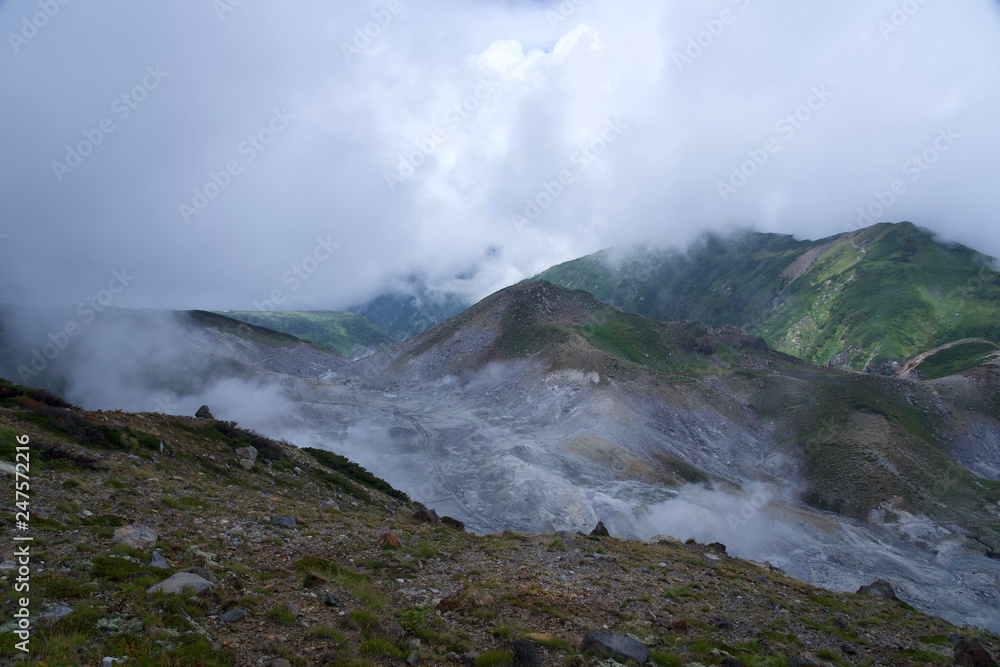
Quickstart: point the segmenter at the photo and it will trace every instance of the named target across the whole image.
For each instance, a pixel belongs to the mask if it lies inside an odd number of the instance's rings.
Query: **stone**
[[[112,538],[113,542],[120,543],[140,551],[149,551],[155,546],[157,539],[157,535],[151,528],[135,523],[128,526],[120,527],[115,530]]]
[[[216,576],[211,572],[203,568],[196,566],[192,566],[180,571],[182,572],[195,574],[199,576],[216,586],[219,582]]]
[[[335,500],[331,499],[327,499],[324,503],[325,507],[339,511],[340,511],[340,506]]]
[[[296,526],[296,521],[293,517],[287,516],[270,516],[270,523],[273,525],[289,528]]]
[[[955,645],[954,650],[955,664],[964,667],[998,667],[998,662],[989,652],[978,638],[963,636]]]
[[[233,609],[221,614],[218,621],[225,623],[234,623],[239,621],[246,617],[248,613],[247,611],[240,609]]]
[[[715,616],[711,624],[715,627],[720,630],[733,630],[733,625],[731,621],[723,617],[719,616]]]
[[[850,656],[854,656],[858,654],[858,650],[852,645],[848,643],[845,643],[840,646],[842,652],[846,655]]]
[[[437,608],[442,611],[471,611],[482,608],[491,609],[497,609],[497,604],[494,598],[484,591],[468,586],[466,586],[455,593],[444,598],[438,603]]]
[[[146,591],[147,595],[152,595],[159,592],[170,594],[185,594],[185,589],[189,589],[196,594],[200,594],[212,588],[213,584],[209,581],[195,574],[182,572],[173,575],[164,581],[151,587]]]
[[[746,667],[746,665],[739,661],[734,658],[729,657],[725,657],[720,664],[724,667]]]
[[[236,455],[242,459],[248,459],[255,462],[258,455],[258,451],[255,447],[251,446],[241,448],[237,448],[235,451]]]
[[[114,667],[120,664],[124,664],[129,660],[128,656],[124,656],[120,658],[108,657],[104,657],[101,663],[100,667]]]
[[[274,659],[269,663],[269,667],[292,667],[291,662],[285,659]]]
[[[18,566],[16,562],[12,561],[3,561],[0,565],[0,571],[5,571],[10,570],[17,569]]]
[[[324,597],[324,605],[331,607],[336,606],[341,602],[332,592],[327,592]]]
[[[293,616],[297,616],[300,614],[300,610],[297,604],[291,602],[287,602],[284,606],[287,611]]]
[[[611,658],[619,661],[632,660],[640,664],[645,664],[649,658],[649,653],[645,646],[636,640],[623,635],[601,631],[590,632],[585,636],[580,648],[581,653],[590,652],[598,656]]]
[[[725,555],[727,552],[727,546],[719,542],[714,542],[707,545],[706,544],[707,548],[711,549],[721,554]]]
[[[195,417],[201,419],[215,419],[211,412],[209,406],[205,405],[200,406],[195,414]]]
[[[40,614],[39,619],[43,624],[50,625],[62,618],[71,614],[73,610],[69,607],[63,604],[59,604],[54,607]]]
[[[163,569],[169,569],[170,567],[169,563],[162,555],[159,551],[154,551],[151,558],[149,565],[156,568]]]
[[[596,527],[591,531],[590,536],[610,536],[610,534],[604,523],[602,521],[598,521]]]
[[[445,660],[449,662],[460,662],[461,660],[460,656],[456,653],[452,652],[448,652],[445,656]]]
[[[246,470],[250,470],[254,468],[255,462],[250,459],[240,459],[238,463],[243,468]]]
[[[411,667],[415,667],[420,664],[420,656],[419,652],[414,650],[407,657],[406,661]]]
[[[524,640],[518,640],[506,645],[506,648],[509,649],[513,657],[512,667],[541,667],[541,660],[539,652],[537,648],[532,642]]]
[[[858,595],[885,599],[890,600],[899,600],[890,584],[883,579],[879,579],[869,585],[860,587],[857,592]]]
[[[442,523],[451,527],[461,532],[465,532],[465,524],[461,521],[453,518],[449,516],[444,516],[440,518]]]
[[[389,531],[385,531],[378,539],[378,545],[384,549],[394,549],[399,548],[402,546],[399,538]]]
[[[419,521],[434,524],[440,524],[441,521],[435,510],[426,507],[422,505],[419,505],[419,509],[414,513],[413,517]]]
[[[655,544],[661,545],[672,544],[682,544],[681,540],[675,537],[666,535],[657,535],[650,539],[650,543]]]

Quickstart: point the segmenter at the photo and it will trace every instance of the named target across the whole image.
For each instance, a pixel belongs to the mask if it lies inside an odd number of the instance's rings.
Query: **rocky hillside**
[[[537,277],[571,288],[587,290],[605,302],[634,313],[663,320],[701,320],[714,325],[733,324],[762,337],[775,349],[819,365],[886,371],[912,355],[961,338],[981,338],[1000,343],[1000,277],[992,260],[966,247],[941,244],[929,232],[907,222],[895,224],[886,223],[816,241],[801,241],[785,235],[746,232],[727,238],[710,235],[684,252],[647,249],[611,249],[553,267]]]
[[[976,651],[1000,652],[997,636],[957,628],[896,601],[884,586],[875,586],[864,596],[819,590],[787,577],[768,565],[728,557],[724,545],[683,544],[665,537],[646,543],[602,535],[471,534],[410,502],[404,495],[342,457],[279,443],[212,418],[206,410],[198,418],[118,412],[83,412],[50,395],[5,384],[0,390],[0,455],[4,477],[13,488],[17,437],[29,437],[30,525],[15,534],[30,537],[30,592],[21,593],[13,542],[0,547],[0,619],[14,619],[25,594],[33,622],[26,657],[19,650],[14,621],[4,622],[0,636],[0,664],[115,665],[601,665],[648,662],[655,665],[838,665],[993,664]]]

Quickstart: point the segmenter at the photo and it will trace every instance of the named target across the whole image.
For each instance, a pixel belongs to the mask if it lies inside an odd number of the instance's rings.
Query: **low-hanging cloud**
[[[5,214],[0,223],[0,302],[75,304],[121,264],[142,268],[141,278],[115,305],[170,308],[248,309],[282,289],[287,309],[347,307],[415,276],[433,286],[478,297],[557,263],[611,245],[641,240],[682,245],[704,230],[743,226],[819,239],[866,219],[910,220],[994,255],[1000,254],[989,181],[1000,142],[995,122],[1000,110],[996,3],[851,2],[786,6],[743,0],[629,2],[441,2],[300,3],[62,3],[10,0],[0,5],[0,85],[18,93],[0,109],[5,151],[0,178]],[[313,251],[318,237],[341,247],[292,292],[281,276]],[[957,138],[947,152],[927,153],[941,132]],[[623,129],[613,142],[606,139],[608,122]]]

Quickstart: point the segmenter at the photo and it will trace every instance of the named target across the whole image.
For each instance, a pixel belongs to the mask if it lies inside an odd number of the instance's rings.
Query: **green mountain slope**
[[[641,248],[628,251],[611,249],[550,268],[537,277],[567,287],[587,290],[603,301],[631,312],[664,320],[701,320],[714,325],[733,324],[762,337],[774,348],[814,363],[854,369],[876,369],[953,340],[976,337],[1000,342],[1000,278],[991,259],[966,247],[941,244],[927,231],[906,222],[897,224],[886,223],[816,241],[801,241],[787,235],[748,233],[729,238],[708,236],[685,252]]]
[[[278,331],[329,348],[346,357],[350,357],[380,349],[395,342],[387,334],[370,323],[365,317],[349,312],[325,311],[291,312],[222,311],[225,316],[250,324]]]

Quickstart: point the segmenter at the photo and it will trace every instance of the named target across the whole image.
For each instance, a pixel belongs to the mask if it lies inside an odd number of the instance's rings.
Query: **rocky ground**
[[[17,434],[30,436],[30,528],[10,531],[0,545],[0,630],[0,662],[48,665],[426,665],[594,665],[646,660],[655,665],[898,665],[955,664],[955,655],[972,656],[975,636],[994,655],[1000,651],[1000,637],[956,627],[886,597],[834,593],[800,583],[765,565],[727,557],[722,545],[681,544],[667,539],[653,544],[596,535],[472,535],[435,517],[353,470],[295,448],[263,439],[210,418],[67,410],[10,392],[0,403],[0,459],[13,462]],[[14,536],[31,536],[30,592],[19,592]],[[34,621],[27,655],[17,650],[14,615],[26,594]],[[4,512],[15,515],[13,465],[5,466]],[[982,655],[962,658],[958,664],[992,664]],[[177,581],[195,587],[167,593]]]

